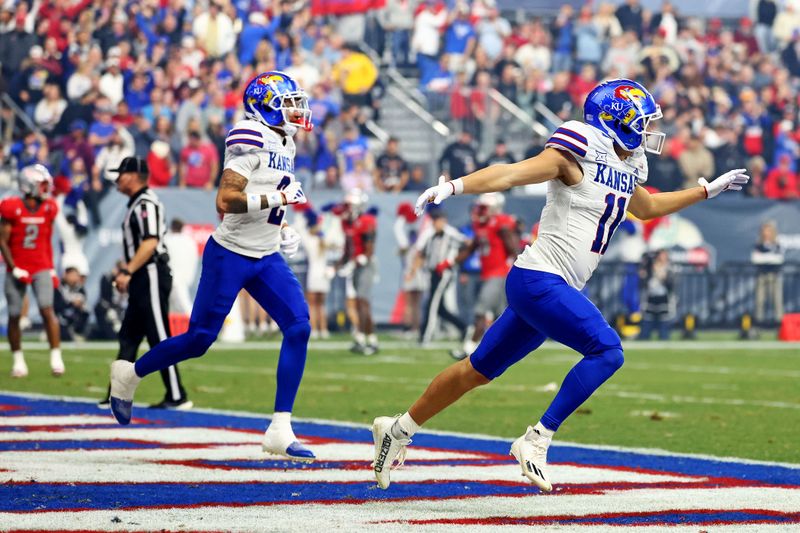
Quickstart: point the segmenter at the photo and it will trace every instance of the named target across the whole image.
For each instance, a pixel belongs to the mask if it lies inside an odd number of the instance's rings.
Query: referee
[[[119,334],[119,352],[117,358],[134,362],[141,342],[145,336],[151,348],[171,335],[168,319],[168,304],[172,283],[172,277],[164,239],[166,232],[164,208],[154,192],[148,189],[148,168],[145,161],[137,157],[126,157],[114,172],[119,174],[116,183],[118,190],[130,198],[122,227],[125,264],[119,271],[115,279],[116,288],[121,292],[129,294],[128,304]],[[188,400],[176,366],[171,366],[160,372],[167,392],[164,400],[150,407],[189,410],[193,404]]]
[[[459,250],[465,243],[466,237],[454,227],[449,225],[444,211],[440,209],[430,210],[430,216],[433,222],[432,226],[422,232],[415,244],[418,253],[413,272],[422,267],[429,273],[430,279],[429,289],[430,293],[425,307],[422,324],[420,342],[424,344],[430,341],[437,326],[437,319],[441,318],[455,326],[459,330],[462,340],[467,334],[467,326],[456,313],[451,312],[446,306],[444,300],[445,294],[455,276],[454,263]]]

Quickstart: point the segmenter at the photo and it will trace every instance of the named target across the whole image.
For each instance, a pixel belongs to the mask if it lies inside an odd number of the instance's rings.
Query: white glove
[[[745,174],[746,169],[736,169],[728,171],[710,182],[701,177],[697,182],[705,188],[707,198],[710,199],[718,196],[721,192],[729,190],[737,191],[742,189],[742,186],[748,183],[750,177]]]
[[[19,281],[28,280],[31,278],[30,274],[28,271],[18,267],[14,267],[12,271],[13,277]]]
[[[307,200],[299,182],[294,181],[281,191],[284,196],[286,205],[297,204],[305,204]]]
[[[346,278],[353,274],[355,268],[355,264],[353,261],[349,261],[340,266],[337,273],[341,277]]]
[[[358,254],[360,255],[356,256],[355,261],[359,266],[364,266],[369,263],[369,259],[366,255],[362,254]]]
[[[456,180],[447,181],[443,175],[439,177],[439,181],[438,186],[430,187],[419,196],[415,206],[415,213],[418,217],[422,215],[427,204],[432,202],[437,206],[447,198],[453,195],[463,193],[463,183],[460,178]]]
[[[286,226],[281,229],[281,235],[280,250],[286,257],[291,258],[298,252],[301,241],[300,235],[292,227]]]

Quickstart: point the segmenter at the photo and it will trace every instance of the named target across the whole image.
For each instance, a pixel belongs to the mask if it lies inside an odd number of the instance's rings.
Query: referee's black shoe
[[[178,401],[167,399],[166,398],[158,403],[148,406],[148,408],[153,409],[162,409],[185,410],[189,410],[193,408],[193,402],[187,399],[176,400]]]

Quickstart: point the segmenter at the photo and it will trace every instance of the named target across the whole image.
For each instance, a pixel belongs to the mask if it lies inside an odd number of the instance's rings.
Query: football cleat
[[[193,402],[187,399],[173,400],[165,399],[158,403],[149,405],[148,408],[153,409],[169,409],[181,411],[191,410],[194,407]]]
[[[12,378],[23,378],[28,376],[29,371],[25,360],[20,358],[15,360],[12,368],[11,375]]]
[[[112,413],[117,422],[122,425],[129,425],[132,414],[133,397],[136,389],[141,379],[134,371],[134,364],[130,362],[122,360],[116,360],[111,364],[110,389],[110,405]]]
[[[58,377],[62,376],[65,372],[65,366],[62,358],[60,354],[55,355],[51,354],[50,363],[52,375]]]
[[[551,439],[541,434],[534,428],[529,426],[527,432],[522,436],[515,440],[510,449],[510,455],[514,456],[520,464],[522,471],[522,475],[526,477],[543,491],[548,492],[552,491],[552,485],[546,472],[547,461],[546,460],[547,452]]]
[[[304,462],[310,463],[316,460],[315,454],[308,448],[299,442],[291,429],[285,430],[280,430],[274,429],[272,424],[266,430],[262,444],[262,449],[266,453],[286,458],[293,461]]]
[[[374,355],[378,353],[379,349],[377,345],[373,345],[369,344],[365,346],[364,347],[361,353],[366,356],[369,356]]]
[[[468,355],[466,351],[462,349],[453,349],[449,351],[449,355],[454,359],[458,361],[465,359]]]
[[[408,446],[412,442],[410,438],[398,439],[392,435],[392,427],[400,415],[393,417],[379,417],[374,420],[372,430],[375,449],[375,456],[372,465],[378,485],[381,489],[387,489],[391,483],[390,476],[390,470],[402,466],[405,460]]]

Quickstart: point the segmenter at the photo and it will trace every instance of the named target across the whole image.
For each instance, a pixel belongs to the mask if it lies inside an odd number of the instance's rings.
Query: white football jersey
[[[231,169],[249,180],[244,193],[264,194],[285,188],[295,179],[294,168],[295,146],[293,139],[289,136],[283,136],[260,123],[252,120],[243,120],[236,123],[226,138],[224,169]],[[212,236],[222,246],[237,253],[251,257],[260,258],[279,250],[280,240],[280,231],[286,208],[277,207],[252,213],[231,214],[227,212]]]
[[[626,208],[636,185],[646,182],[648,169],[644,151],[640,149],[624,161],[620,160],[614,149],[613,140],[598,129],[578,121],[568,121],[555,131],[545,146],[565,151],[577,161],[583,171],[583,179],[579,184],[568,186],[556,179],[549,181],[546,202],[541,215],[538,237],[534,243],[526,247],[514,264],[519,267],[561,275],[571,287],[582,289],[596,268],[613,234],[626,215]]]

